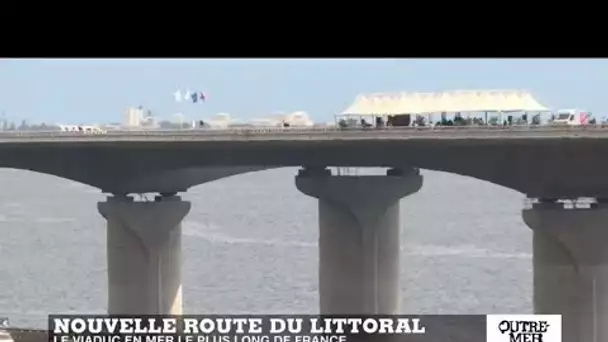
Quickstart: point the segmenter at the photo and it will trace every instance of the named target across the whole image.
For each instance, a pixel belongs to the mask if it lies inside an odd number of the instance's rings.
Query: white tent
[[[410,114],[471,112],[544,112],[550,110],[538,102],[531,93],[521,90],[460,90],[436,93],[390,93],[360,94],[347,109],[343,111],[341,115],[383,115]]]

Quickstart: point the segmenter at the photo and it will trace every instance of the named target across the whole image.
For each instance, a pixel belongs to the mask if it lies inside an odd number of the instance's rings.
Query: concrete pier
[[[181,222],[191,208],[191,204],[181,200],[180,196],[158,197],[153,202],[135,202],[129,197],[109,197],[106,202],[98,203],[99,212],[107,221],[108,304],[108,314],[182,314],[181,264]]]
[[[416,169],[405,172],[398,170],[389,170],[386,176],[332,176],[330,170],[301,170],[296,179],[297,188],[302,192],[319,200],[319,278],[320,314],[399,314],[400,299],[400,236],[399,203],[401,198],[418,191],[422,185],[422,177]]]
[[[524,221],[533,231],[534,303],[535,314],[562,314],[563,342],[593,342],[608,341],[608,226],[608,205],[600,203],[589,209],[564,209],[562,203],[538,203],[531,209],[523,210]]]

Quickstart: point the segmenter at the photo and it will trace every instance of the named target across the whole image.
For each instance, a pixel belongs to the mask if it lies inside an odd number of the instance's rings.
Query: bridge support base
[[[535,314],[562,314],[563,342],[589,342],[608,341],[608,257],[608,230],[606,226],[608,219],[608,205],[601,204],[589,209],[564,209],[562,204],[554,203],[538,203],[531,209],[523,210],[524,221],[533,231],[534,305]]]
[[[297,188],[303,193],[319,200],[319,278],[320,314],[399,314],[400,298],[400,237],[399,202],[401,198],[418,191],[422,185],[422,178],[417,171],[405,172],[388,171],[387,176],[332,176],[329,170],[301,170],[296,179]]]
[[[182,200],[177,196],[157,198],[154,202],[134,202],[130,197],[109,197],[106,202],[98,203],[99,212],[107,221],[108,302],[108,314],[182,314],[181,273],[181,222],[190,210],[191,204]]]

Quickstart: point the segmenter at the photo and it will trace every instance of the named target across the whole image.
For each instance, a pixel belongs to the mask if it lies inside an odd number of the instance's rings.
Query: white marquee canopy
[[[355,100],[341,115],[384,115],[411,114],[471,112],[545,112],[550,110],[538,102],[531,93],[521,90],[460,90],[435,93],[390,93],[360,94]]]

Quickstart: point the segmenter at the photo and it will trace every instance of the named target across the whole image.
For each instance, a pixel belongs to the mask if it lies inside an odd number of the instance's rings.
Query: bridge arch
[[[184,192],[193,187],[217,180],[247,173],[264,171],[273,169],[295,167],[293,166],[192,166],[177,168],[160,168],[129,177],[124,177],[115,184],[115,188],[124,188],[124,193],[171,192]],[[420,162],[407,162],[405,167],[415,167],[425,170],[438,171],[473,178],[517,191],[522,192],[515,184],[507,182],[511,177],[504,177],[503,171],[499,165],[491,162],[485,163],[450,162],[427,160]],[[58,169],[51,167],[45,167],[42,171],[39,167],[17,166],[4,166],[0,165],[0,169],[18,170],[53,176],[57,178],[69,180],[104,192],[104,185],[95,181],[97,175],[90,177],[83,176],[81,172],[74,173],[66,172],[65,168]],[[350,165],[349,168],[353,169],[374,167]],[[345,166],[333,165],[328,165],[329,168],[339,168]],[[391,167],[387,165],[378,167]]]

